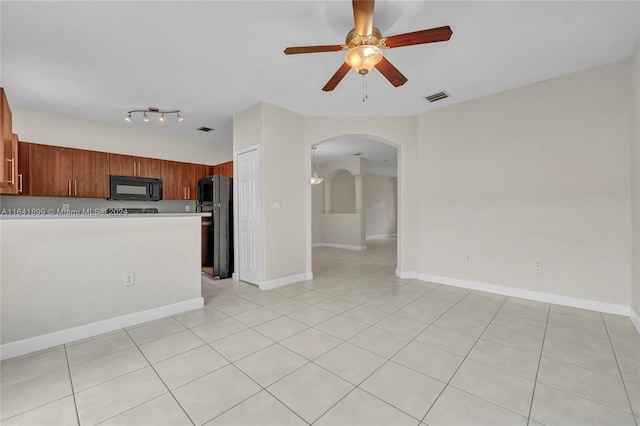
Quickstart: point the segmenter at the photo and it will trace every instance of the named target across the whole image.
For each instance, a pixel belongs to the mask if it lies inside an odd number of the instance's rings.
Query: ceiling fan
[[[383,56],[382,48],[393,48],[419,44],[423,44],[450,40],[452,33],[451,27],[447,26],[428,29],[385,37],[383,37],[379,29],[373,26],[374,4],[376,0],[352,0],[354,19],[354,28],[347,34],[345,45],[331,45],[288,47],[283,51],[286,55],[338,51],[343,50],[347,51],[344,62],[321,90],[332,91],[352,68],[364,77],[374,66],[395,88],[407,82],[407,78]]]

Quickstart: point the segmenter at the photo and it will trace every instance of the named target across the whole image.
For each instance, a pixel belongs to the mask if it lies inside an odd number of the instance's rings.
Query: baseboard
[[[416,271],[402,271],[398,269],[396,269],[395,274],[396,272],[396,276],[402,279],[416,279],[418,275]]]
[[[528,290],[505,286],[485,283],[474,281],[428,274],[419,273],[417,278],[421,281],[425,281],[482,291],[509,296],[549,303],[614,314],[621,315],[630,316],[630,306],[561,295],[551,293]]]
[[[193,299],[121,316],[55,332],[33,337],[15,342],[6,343],[0,346],[0,359],[6,359],[90,337],[131,326],[201,308],[204,306],[204,300],[201,296]]]
[[[356,245],[348,245],[329,243],[314,243],[313,242],[312,247],[326,247],[343,249],[354,250],[366,250],[368,246],[364,245],[360,246]]]
[[[635,327],[640,334],[640,316],[636,310],[632,307],[630,309],[630,317]]]
[[[232,275],[232,280],[235,281],[239,281],[238,276],[239,275],[235,272],[233,272]]]
[[[367,240],[375,240],[382,239],[397,238],[397,234],[382,234],[378,235],[367,236],[366,239]]]
[[[313,273],[303,273],[301,274],[293,275],[273,280],[268,281],[264,281],[258,286],[262,290],[268,290],[279,287],[291,284],[298,282],[305,281],[313,279]]]

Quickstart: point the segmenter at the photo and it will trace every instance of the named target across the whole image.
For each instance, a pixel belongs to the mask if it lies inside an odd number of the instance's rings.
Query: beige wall
[[[420,273],[461,279],[627,305],[630,300],[631,255],[630,186],[629,160],[631,119],[630,110],[630,62],[626,61],[562,77],[420,115],[419,199]],[[543,260],[543,270],[537,270],[533,265],[536,259]]]
[[[218,144],[193,139],[179,138],[159,133],[97,122],[69,116],[38,111],[16,107],[12,107],[14,133],[18,134],[21,141],[68,147],[170,160],[215,165],[232,159],[232,143]]]
[[[355,179],[352,174],[345,170],[340,170],[331,180],[331,213],[355,213]]]
[[[640,314],[640,41],[639,41],[632,59],[632,113],[633,123],[632,132],[633,136],[631,154],[631,192],[632,214],[632,305],[637,313]]]
[[[324,181],[317,185],[311,185],[312,197],[311,205],[312,213],[312,243],[318,243],[323,242],[323,217],[322,219],[324,204]]]
[[[364,177],[364,210],[366,221],[366,237],[397,234],[397,178],[377,175],[368,173]]]

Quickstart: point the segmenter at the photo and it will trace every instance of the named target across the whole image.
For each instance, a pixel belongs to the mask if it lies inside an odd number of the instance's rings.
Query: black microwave
[[[162,179],[150,178],[110,175],[110,200],[126,200],[149,201],[158,201],[162,199]]]

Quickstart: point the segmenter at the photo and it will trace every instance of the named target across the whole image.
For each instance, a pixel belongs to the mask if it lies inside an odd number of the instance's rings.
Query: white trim
[[[262,290],[268,290],[302,281],[313,280],[313,273],[303,273],[301,274],[293,275],[269,281],[263,281],[258,287]]]
[[[368,246],[364,245],[348,245],[329,243],[314,243],[313,242],[312,247],[326,247],[342,249],[355,250],[366,250]]]
[[[416,279],[418,275],[416,271],[403,271],[399,269],[396,268],[395,272],[396,276],[402,279]]]
[[[397,238],[397,234],[379,234],[381,235],[377,235],[367,236],[366,238],[367,242],[369,240],[388,239],[393,238]]]
[[[575,297],[523,289],[468,280],[435,275],[419,273],[417,278],[421,281],[427,281],[442,284],[488,292],[509,296],[550,303],[596,311],[620,315],[630,316],[630,306]]]
[[[90,337],[131,326],[201,308],[204,306],[204,300],[201,296],[193,299],[188,300],[143,311],[133,313],[88,324],[25,339],[0,345],[0,358],[4,360],[10,358],[82,339]]]
[[[239,281],[238,276],[239,275],[235,272],[233,272],[232,275],[232,280],[235,281]]]
[[[630,309],[630,317],[634,325],[639,333],[640,333],[640,316],[636,310],[632,307]]]

